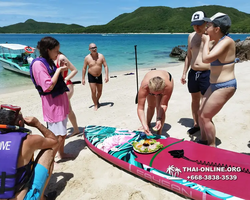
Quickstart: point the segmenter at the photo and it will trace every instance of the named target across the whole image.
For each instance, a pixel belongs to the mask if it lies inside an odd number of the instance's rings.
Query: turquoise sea
[[[166,66],[166,68],[169,64],[179,62],[175,59],[169,57],[170,52],[175,46],[182,45],[187,45],[188,34],[0,34],[0,43],[12,43],[23,44],[29,46],[36,47],[39,40],[46,36],[51,36],[57,39],[60,43],[60,49],[76,67],[79,71],[74,80],[80,80],[84,57],[89,53],[88,46],[92,42],[96,44],[98,48],[98,52],[102,53],[105,57],[110,71],[112,73],[122,71],[135,71],[135,44],[137,47],[137,58],[138,68],[151,68],[157,65]],[[31,84],[31,80],[27,77],[13,73],[0,67],[0,92],[8,91],[10,89],[14,87],[26,86]],[[238,39],[243,40],[250,35],[250,34],[229,34],[234,40]]]

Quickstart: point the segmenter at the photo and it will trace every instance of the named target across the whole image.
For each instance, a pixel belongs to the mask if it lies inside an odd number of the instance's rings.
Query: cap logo
[[[199,14],[195,14],[193,18],[195,20],[199,19]]]

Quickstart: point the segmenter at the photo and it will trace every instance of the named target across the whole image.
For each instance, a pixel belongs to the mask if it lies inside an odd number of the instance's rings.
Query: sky
[[[0,0],[0,27],[6,26],[26,21],[28,19],[33,19],[39,22],[66,23],[64,24],[76,24],[84,26],[97,25],[102,25],[109,22],[121,14],[126,13],[131,13],[140,7],[157,6],[165,6],[173,8],[182,7],[193,7],[207,5],[219,5],[227,7],[232,7],[246,13],[250,14],[250,4],[245,0],[208,0],[189,1],[185,0],[87,0],[35,0],[31,1],[17,0]]]

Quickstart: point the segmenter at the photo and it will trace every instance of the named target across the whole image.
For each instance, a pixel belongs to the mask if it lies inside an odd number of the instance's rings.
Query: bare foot
[[[80,130],[78,128],[78,130],[73,132],[69,134],[68,133],[66,138],[69,138],[77,135],[80,134]]]
[[[138,128],[138,131],[144,131],[144,130],[143,126],[142,126]]]
[[[142,125],[141,127],[138,128],[138,131],[143,131],[144,133],[144,129]],[[150,128],[151,128],[150,124],[149,127]]]
[[[98,105],[95,105],[94,108],[95,111],[97,111],[98,107]]]

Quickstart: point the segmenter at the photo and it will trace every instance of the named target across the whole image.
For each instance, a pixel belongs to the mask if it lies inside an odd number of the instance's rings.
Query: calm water
[[[51,36],[57,39],[61,45],[60,49],[76,67],[79,71],[76,79],[80,80],[84,57],[89,53],[88,46],[92,42],[96,44],[98,48],[98,52],[102,53],[105,56],[110,72],[135,70],[135,44],[137,47],[137,56],[138,68],[149,68],[155,65],[160,64],[168,66],[169,63],[178,62],[177,60],[169,57],[172,48],[178,45],[187,45],[188,34],[0,34],[0,43],[14,43],[23,44],[29,46],[36,47],[39,40],[46,36]],[[0,93],[13,87],[26,85],[31,83],[30,79],[6,70],[0,67]],[[236,40],[237,39],[243,40],[250,35],[250,34],[232,34],[231,37]]]

